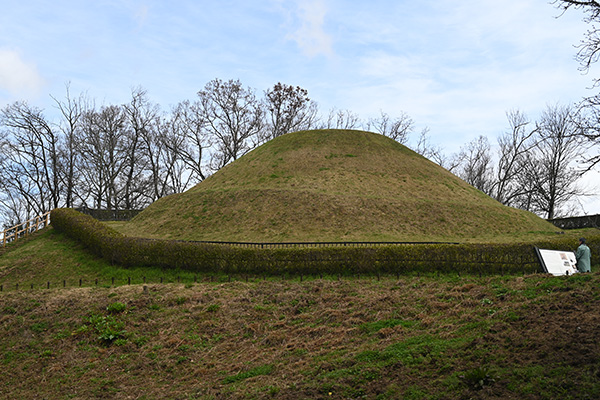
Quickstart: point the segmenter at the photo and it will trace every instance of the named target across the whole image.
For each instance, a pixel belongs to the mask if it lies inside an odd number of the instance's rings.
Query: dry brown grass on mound
[[[547,235],[558,230],[552,225],[531,213],[506,207],[469,185],[444,169],[391,139],[374,133],[345,130],[318,130],[291,133],[272,140],[233,162],[185,193],[165,197],[154,203],[128,223],[116,227],[123,233],[132,236],[189,240],[245,241],[265,242],[270,241],[451,241],[472,239],[484,241],[519,233],[542,232]]]

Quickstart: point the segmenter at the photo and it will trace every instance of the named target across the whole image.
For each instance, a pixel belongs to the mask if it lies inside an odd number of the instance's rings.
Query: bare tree
[[[571,9],[580,9],[585,15],[584,22],[588,24],[589,28],[577,47],[578,51],[576,57],[582,71],[587,73],[592,65],[600,59],[600,2],[593,0],[582,1],[580,0],[554,0],[552,3],[560,10],[564,13]],[[600,142],[600,95],[598,94],[585,98],[579,105],[579,111],[580,117],[578,121],[581,125],[581,135],[597,148]],[[600,152],[597,150],[595,154],[587,154],[584,158],[587,168],[586,172],[600,164]],[[594,86],[600,85],[600,79],[594,77]]]
[[[32,182],[26,179],[21,180],[15,179],[22,176],[13,170],[13,165],[8,156],[11,152],[10,143],[6,137],[0,137],[0,212],[2,216],[2,221],[5,228],[16,225],[28,219],[34,211],[33,206],[35,203],[35,188]],[[1,134],[6,132],[0,131]]]
[[[127,154],[127,159],[124,174],[123,207],[127,209],[140,208],[147,202],[153,201],[163,196],[160,159],[164,143],[159,137],[158,129],[160,118],[160,109],[158,105],[151,103],[145,89],[138,87],[131,90],[131,101],[123,106],[124,113],[127,123],[125,147]],[[143,198],[149,199],[144,202]]]
[[[416,146],[413,150],[418,153],[441,166],[451,172],[458,165],[454,165],[450,162],[449,158],[444,155],[442,149],[438,146],[432,144],[429,135],[429,129],[430,128],[426,127],[421,130],[418,141]]]
[[[523,186],[519,180],[519,176],[525,168],[528,160],[526,156],[536,144],[534,139],[534,135],[538,130],[529,128],[530,122],[525,114],[518,110],[513,110],[506,113],[509,124],[509,130],[502,135],[498,137],[498,162],[492,192],[493,197],[500,202],[506,205],[514,205],[515,199],[525,194],[529,189]]]
[[[316,122],[317,107],[316,103],[310,100],[308,96],[308,91],[298,86],[287,85],[280,83],[276,83],[272,88],[265,92],[265,112],[267,120],[262,139],[263,142],[290,132],[308,129]]]
[[[520,171],[515,177],[515,185],[518,191],[516,195],[511,198],[511,206],[533,212],[540,213],[536,205],[537,190],[538,182],[542,181],[544,174],[542,165],[538,163],[537,159],[532,150],[523,155],[523,157],[520,161]]]
[[[76,141],[82,126],[83,115],[87,112],[88,106],[87,99],[82,95],[76,98],[71,97],[69,84],[67,84],[65,98],[60,100],[51,96],[54,99],[56,107],[59,111],[62,117],[58,125],[61,133],[59,149],[61,162],[58,166],[59,168],[61,185],[64,192],[64,205],[67,207],[74,207],[76,185],[79,178],[76,172],[76,167],[79,157]]]
[[[123,172],[126,168],[128,155],[127,144],[127,134],[123,132],[126,127],[126,118],[121,106],[103,106],[99,111],[91,110],[84,115],[84,125],[78,143],[78,148],[82,156],[79,166],[79,172],[83,178],[79,185],[83,186],[80,197],[83,205],[87,205],[90,197],[94,208],[104,208],[113,209],[119,206],[123,193]]]
[[[165,142],[170,151],[175,152],[179,155],[189,170],[189,178],[190,182],[199,182],[205,179],[207,175],[209,150],[212,144],[209,134],[205,128],[207,121],[205,120],[199,102],[193,103],[186,100],[176,105],[171,111],[170,119],[165,128],[168,132],[167,137],[173,138]]]
[[[388,114],[381,111],[380,117],[375,119],[370,119],[366,125],[366,130],[372,130],[383,135],[391,138],[403,144],[407,143],[409,136],[414,131],[414,122],[405,112],[400,112],[399,116],[395,118],[391,118]]]
[[[484,136],[480,136],[461,149],[459,158],[462,162],[458,168],[458,176],[471,185],[489,195],[492,185],[492,175],[493,171],[490,145],[488,139]]]
[[[181,193],[202,179],[189,166],[185,158],[188,155],[192,153],[189,149],[191,147],[187,140],[186,136],[179,134],[173,127],[173,121],[164,119],[159,130],[162,134],[158,137],[162,142],[163,150],[161,153],[160,163],[164,171],[162,179],[163,195],[175,193]]]
[[[578,46],[577,60],[580,62],[582,70],[588,71],[591,65],[600,59],[600,29],[594,24],[600,22],[600,2],[592,0],[556,0],[552,2],[556,7],[564,12],[570,9],[581,9],[587,16],[583,19],[586,23],[591,24],[583,39]]]
[[[213,142],[216,146],[212,164],[214,168],[218,169],[243,155],[253,147],[252,139],[259,134],[263,126],[263,110],[252,89],[244,89],[240,80],[224,82],[216,78],[205,85],[205,89],[198,92],[200,113],[206,123],[205,128],[209,135],[213,138]]]
[[[156,119],[155,122],[156,126],[151,129],[146,130],[142,137],[144,144],[143,148],[147,155],[149,173],[148,178],[149,185],[146,186],[146,191],[145,195],[149,203],[167,195],[181,192],[187,188],[191,174],[185,170],[186,166],[181,155],[182,149],[185,145],[185,136],[173,135],[169,128],[169,122]]]
[[[319,129],[354,129],[359,128],[361,124],[360,117],[356,114],[349,110],[340,110],[333,107],[329,112],[327,118],[324,122],[320,124]]]
[[[576,119],[576,114],[570,106],[549,106],[542,114],[538,125],[536,145],[527,172],[532,180],[533,188],[532,211],[545,214],[548,219],[555,218],[563,206],[576,196],[583,195],[582,189],[578,187],[577,182],[583,171],[577,171],[572,164],[586,152],[583,144],[580,125]]]
[[[60,202],[60,190],[58,136],[44,116],[42,110],[28,105],[22,102],[16,102],[2,109],[0,113],[0,124],[6,131],[4,143],[2,147],[5,164],[3,171],[5,177],[4,182],[12,190],[16,191],[15,195],[26,199],[28,209],[35,213],[42,213],[57,207]]]

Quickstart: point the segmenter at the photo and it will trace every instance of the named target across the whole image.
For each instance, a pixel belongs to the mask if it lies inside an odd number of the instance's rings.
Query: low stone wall
[[[584,216],[564,218],[559,218],[547,220],[556,226],[562,229],[570,229],[593,228],[600,228],[600,214],[596,215]]]

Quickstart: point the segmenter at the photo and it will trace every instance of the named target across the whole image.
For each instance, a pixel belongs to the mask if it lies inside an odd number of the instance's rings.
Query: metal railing
[[[256,248],[282,248],[305,247],[372,247],[381,246],[404,245],[422,245],[447,244],[458,245],[458,242],[437,242],[433,241],[425,242],[397,241],[355,241],[351,242],[347,241],[334,242],[336,241],[318,242],[246,242],[224,241],[198,241],[194,240],[190,241],[174,240],[179,242],[196,243],[233,246],[237,247]],[[150,241],[155,239],[146,239]]]

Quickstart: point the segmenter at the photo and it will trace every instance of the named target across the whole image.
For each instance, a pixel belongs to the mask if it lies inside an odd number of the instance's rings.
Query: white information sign
[[[568,251],[552,250],[540,249],[536,248],[539,259],[542,266],[546,272],[556,276],[563,275],[571,275],[577,273],[578,271],[576,267],[576,258],[574,252]]]

